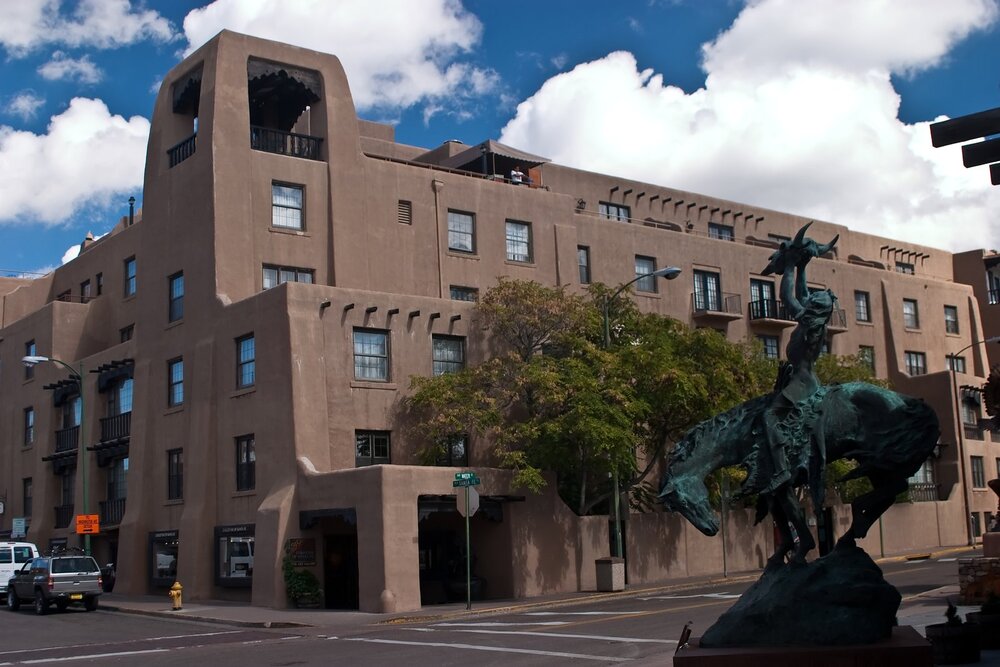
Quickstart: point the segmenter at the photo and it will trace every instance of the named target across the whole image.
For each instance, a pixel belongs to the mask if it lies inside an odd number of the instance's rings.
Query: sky
[[[1000,0],[545,0],[531,4],[479,0],[74,0],[0,0],[0,275],[42,274],[73,258],[85,234],[105,235],[127,211],[130,195],[141,205],[143,169],[152,108],[163,74],[223,28],[336,54],[344,64],[359,117],[395,125],[397,141],[430,148],[452,138],[472,144],[491,138],[569,166],[700,193],[846,225],[852,229],[953,251],[1000,247],[1000,186],[991,186],[987,167],[964,169],[959,147],[931,148],[928,123],[1000,106]]]

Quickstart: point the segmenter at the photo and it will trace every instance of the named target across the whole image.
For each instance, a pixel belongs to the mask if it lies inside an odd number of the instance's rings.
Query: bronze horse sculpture
[[[812,366],[821,353],[835,299],[828,290],[809,290],[805,277],[805,264],[831,250],[837,239],[823,246],[805,237],[806,224],[791,242],[783,242],[762,274],[781,273],[781,297],[798,324],[793,333],[773,392],[746,402],[695,426],[678,442],[668,457],[659,497],[667,509],[679,512],[705,535],[715,535],[719,528],[704,479],[722,467],[743,466],[749,471],[739,495],[758,497],[757,523],[770,513],[781,536],[767,567],[780,566],[791,551],[791,561],[801,563],[815,545],[795,490],[808,485],[815,509],[823,507],[826,461],[849,458],[859,464],[844,479],[868,477],[873,489],[852,501],[852,523],[837,545],[852,546],[908,486],[908,480],[930,456],[939,436],[938,420],[932,409],[922,401],[862,381],[821,387]],[[796,547],[790,524],[800,539]]]

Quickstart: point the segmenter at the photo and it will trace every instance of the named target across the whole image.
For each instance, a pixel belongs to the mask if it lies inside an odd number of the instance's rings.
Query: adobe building
[[[105,237],[85,243],[78,258],[35,281],[0,279],[0,485],[6,501],[0,537],[21,533],[40,545],[78,544],[73,515],[99,513],[101,531],[91,539],[97,560],[118,564],[117,592],[162,594],[178,579],[188,599],[231,599],[278,607],[287,605],[280,567],[286,547],[321,579],[327,607],[379,612],[414,610],[452,596],[463,519],[455,512],[454,473],[472,468],[482,477],[480,511],[471,519],[475,573],[489,598],[515,598],[595,588],[594,559],[609,555],[607,516],[576,517],[559,499],[552,483],[539,495],[511,488],[509,472],[493,468],[487,444],[467,437],[436,465],[422,465],[399,408],[410,379],[481,362],[490,350],[475,319],[475,297],[505,276],[580,289],[592,281],[615,285],[669,264],[683,268],[682,278],[669,283],[638,282],[634,296],[640,308],[722,331],[732,341],[759,336],[769,354],[782,355],[793,326],[780,308],[773,279],[759,275],[774,247],[809,220],[716,198],[574,169],[489,141],[472,146],[450,141],[432,150],[395,143],[392,127],[358,120],[344,71],[337,57],[224,31],[166,75],[153,111],[141,213],[124,219]],[[976,390],[986,375],[982,287],[956,273],[958,255],[816,221],[809,233],[822,241],[841,234],[835,252],[809,266],[811,280],[837,293],[842,306],[830,328],[830,352],[867,355],[878,375],[933,405],[942,423],[941,447],[910,486],[913,502],[895,505],[863,545],[874,554],[965,543],[982,530],[995,506],[983,480],[996,474],[1000,450],[980,425]],[[733,510],[726,541],[704,537],[674,514],[630,514],[625,522],[628,578],[633,584],[761,566],[773,549],[771,530]],[[80,377],[54,362],[22,367],[26,354],[66,361]],[[841,507],[831,515],[840,533],[850,520]],[[507,177],[519,165],[526,175],[519,185]]]

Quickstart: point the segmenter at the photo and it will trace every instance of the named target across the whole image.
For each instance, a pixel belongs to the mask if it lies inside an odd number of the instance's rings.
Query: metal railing
[[[711,312],[741,315],[742,311],[741,299],[739,294],[725,293],[698,293],[696,292],[692,294],[692,301],[693,309],[696,313]]]
[[[74,505],[70,504],[71,505],[63,505],[54,507],[55,515],[55,528],[65,528],[69,526],[72,520],[74,513]]]
[[[993,305],[1000,304],[1000,289],[992,289],[988,291],[988,304]]]
[[[251,126],[250,133],[250,143],[252,149],[272,153],[314,160],[322,160],[320,150],[322,138],[255,126]]]
[[[100,419],[101,431],[101,442],[108,442],[128,438],[130,434],[131,411],[120,414]]]
[[[776,319],[780,320],[795,321],[787,314],[787,309],[784,303],[775,299],[760,299],[749,302],[749,315],[751,320],[762,319]]]
[[[847,329],[847,320],[846,311],[843,309],[836,309],[832,312],[828,327],[836,329]]]
[[[984,430],[979,424],[963,424],[964,433],[965,439],[978,440],[984,440]]]
[[[172,168],[192,156],[196,151],[196,141],[197,133],[196,133],[168,149],[169,167]]]
[[[909,498],[911,502],[931,502],[939,500],[938,484],[932,483],[922,482],[920,483],[910,483],[908,489]]]
[[[99,503],[100,523],[103,525],[116,525],[120,524],[125,512],[126,500],[125,498],[102,501]]]
[[[76,450],[78,446],[79,430],[79,426],[74,426],[63,429],[56,430],[56,452],[63,452]]]

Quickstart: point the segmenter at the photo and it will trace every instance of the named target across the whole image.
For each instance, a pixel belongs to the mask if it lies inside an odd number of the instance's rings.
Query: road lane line
[[[645,597],[636,598],[644,601],[655,600],[669,600],[690,599],[699,598],[722,599],[736,599],[742,596],[739,594],[730,594],[722,592],[724,593],[713,593],[689,595],[669,595]]]
[[[597,616],[612,615],[633,614],[637,615],[647,613],[645,611],[597,611],[575,612],[539,611],[541,612],[528,612],[523,615],[536,616],[570,616],[574,615],[583,616]]]
[[[571,621],[526,621],[524,622],[444,622],[434,624],[434,627],[498,627],[521,626],[563,626]]]
[[[559,629],[565,629],[579,626],[607,621],[622,620],[661,614],[687,611],[693,609],[711,606],[715,606],[728,603],[730,601],[724,600],[715,601],[663,609],[659,609],[636,613],[637,612],[627,612],[618,616],[593,618],[589,618],[584,620],[568,622]]]
[[[248,630],[234,630],[232,631],[225,631],[156,637],[124,640],[112,643],[117,644],[130,644],[154,641],[182,639],[244,633]],[[53,646],[38,648],[0,651],[0,655],[9,655],[47,651],[86,648],[96,646],[92,643],[87,644],[81,644]]]
[[[350,641],[441,648],[447,648],[467,650],[534,655],[596,661],[613,662],[628,662],[632,658],[622,658],[618,657],[551,651],[503,647],[497,647],[457,643],[433,642],[424,642],[384,639],[354,637],[341,640]]]
[[[516,635],[540,637],[553,637],[579,639],[596,640],[629,643],[651,643],[676,645],[679,641],[671,640],[627,637],[600,635],[585,635],[583,634],[525,631],[481,630],[473,629],[459,629],[455,632],[503,635]]]
[[[32,660],[22,661],[17,664],[41,664],[53,662],[61,662],[96,659],[94,658],[101,658],[131,656],[156,653],[169,652],[171,649],[152,649],[148,650],[106,653],[100,654],[92,654],[64,657],[36,659]]]

